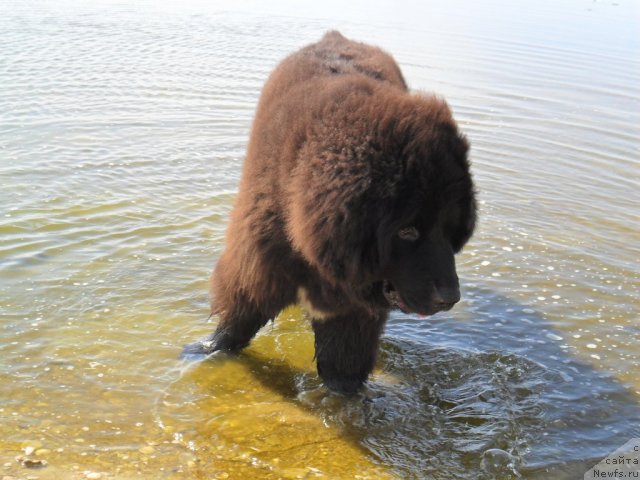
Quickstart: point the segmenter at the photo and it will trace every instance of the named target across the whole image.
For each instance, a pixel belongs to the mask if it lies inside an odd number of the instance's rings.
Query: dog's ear
[[[475,229],[477,220],[477,206],[475,198],[475,193],[471,186],[466,193],[464,199],[464,203],[461,202],[462,207],[459,213],[459,217],[452,233],[452,246],[456,254],[460,251],[471,237]]]
[[[314,156],[300,159],[288,185],[287,232],[294,247],[308,263],[317,269],[325,280],[335,285],[345,281],[359,286],[367,282],[378,269],[377,221],[379,214],[375,197],[371,190],[372,176],[369,170],[371,162],[345,157],[344,152],[316,151]]]

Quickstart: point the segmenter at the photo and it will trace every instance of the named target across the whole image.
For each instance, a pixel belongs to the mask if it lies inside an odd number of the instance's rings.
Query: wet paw
[[[329,375],[319,366],[319,374],[325,386],[333,392],[348,396],[356,395],[363,387],[367,377],[360,375],[339,375],[333,372]]]
[[[180,358],[190,360],[197,360],[202,359],[216,351],[217,349],[214,341],[210,340],[204,340],[185,345],[180,355]]]

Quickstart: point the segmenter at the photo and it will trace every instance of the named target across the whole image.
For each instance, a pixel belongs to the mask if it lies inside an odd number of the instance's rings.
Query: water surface
[[[640,432],[639,205],[640,46],[638,5],[631,1],[401,2],[387,5],[325,2],[304,8],[293,2],[216,5],[208,2],[147,3],[52,1],[48,2],[3,2],[0,7],[0,464],[4,476],[79,479],[98,472],[105,478],[386,478],[465,479],[488,478],[572,479]],[[182,363],[177,357],[182,345],[210,332],[206,281],[222,247],[225,227],[235,194],[252,116],[264,79],[282,57],[333,28],[348,36],[382,46],[396,57],[412,90],[435,91],[447,99],[472,145],[471,156],[481,204],[479,230],[458,260],[464,300],[453,310],[424,320],[396,313],[389,322],[377,369],[365,393],[351,400],[327,393],[316,377],[310,328],[296,308],[285,311],[242,355],[198,364]],[[13,459],[30,446],[49,466],[32,472]]]

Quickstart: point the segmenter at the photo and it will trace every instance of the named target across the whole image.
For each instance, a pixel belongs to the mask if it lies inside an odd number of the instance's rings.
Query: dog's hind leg
[[[373,369],[375,364],[379,341],[386,318],[386,314],[373,314],[362,311],[352,311],[350,313],[312,322],[314,332],[318,374],[328,388],[339,393],[350,394],[355,393],[363,384]]]
[[[237,351],[245,347],[262,327],[275,315],[263,311],[248,299],[238,295],[232,308],[220,314],[220,319],[215,332],[206,339],[184,346],[183,355],[207,355],[219,350],[232,351]]]
[[[249,289],[262,295],[258,298],[247,294],[237,272],[227,269],[227,258],[223,255],[216,268],[212,280],[212,313],[220,318],[215,332],[205,339],[185,346],[182,355],[186,356],[197,355],[207,355],[219,350],[232,351],[237,351],[245,347],[262,327],[273,318],[287,305],[282,288],[278,288],[278,284],[273,277],[269,285],[253,286]],[[260,275],[254,275],[253,278],[260,278]],[[233,261],[228,265],[236,265]],[[266,282],[267,277],[262,277]]]

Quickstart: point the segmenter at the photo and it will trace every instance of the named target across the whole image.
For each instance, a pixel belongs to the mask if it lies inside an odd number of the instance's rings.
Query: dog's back
[[[294,53],[282,61],[271,75],[264,88],[261,99],[261,103],[269,103],[273,99],[283,98],[297,85],[303,85],[308,86],[315,81],[330,81],[337,76],[350,75],[364,75],[373,79],[389,83],[407,91],[407,85],[397,64],[391,56],[380,48],[362,43],[349,40],[336,31],[330,31],[318,42],[310,45]]]

